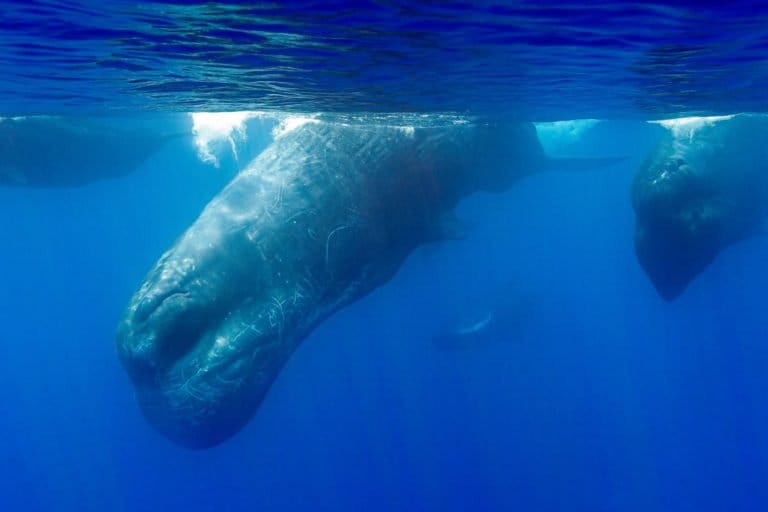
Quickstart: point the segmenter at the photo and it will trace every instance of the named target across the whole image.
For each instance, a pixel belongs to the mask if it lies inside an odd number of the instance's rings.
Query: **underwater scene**
[[[351,2],[234,2],[29,0],[0,2],[0,395],[0,510],[5,511],[761,511],[768,510],[768,269],[768,4],[757,2]]]

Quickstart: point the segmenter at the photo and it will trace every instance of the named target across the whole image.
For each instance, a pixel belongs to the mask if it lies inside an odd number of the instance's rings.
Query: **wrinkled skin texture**
[[[136,388],[138,403],[151,424],[167,437],[189,448],[205,448],[226,440],[244,426],[256,410],[283,365],[302,340],[326,317],[389,280],[416,246],[444,237],[441,225],[459,199],[478,190],[504,190],[520,178],[543,167],[545,158],[532,124],[516,124],[503,127],[453,126],[420,128],[410,131],[401,128],[309,123],[279,138],[248,166],[210,204],[170,250],[164,254],[131,301],[117,332],[117,351]]]
[[[768,132],[768,124],[761,117],[737,116],[680,136],[667,134],[635,178],[632,190],[632,201],[636,216],[635,245],[638,260],[660,295],[666,300],[674,300],[716,257],[727,246],[759,232],[765,213]]]
[[[14,118],[0,118],[0,186],[33,187],[46,188],[79,186],[101,179],[118,177],[128,174],[137,168],[158,149],[171,138],[191,135],[191,123],[187,114],[174,114],[158,118],[154,116],[116,121],[105,118],[35,116]]]

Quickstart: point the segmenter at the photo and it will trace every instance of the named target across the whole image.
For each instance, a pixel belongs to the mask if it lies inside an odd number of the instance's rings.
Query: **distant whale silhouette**
[[[437,333],[429,339],[434,347],[441,350],[467,350],[481,348],[499,343],[513,341],[523,336],[535,308],[532,297],[528,294],[522,294],[515,286],[508,284],[488,294],[471,297],[444,312],[445,321]]]
[[[665,300],[672,300],[679,296],[692,280],[704,270],[725,247],[760,232],[765,213],[768,171],[768,120],[762,116],[740,115],[730,119],[707,123],[697,129],[672,131],[667,134],[636,176],[632,188],[632,201],[636,216],[635,244],[638,260],[659,293]]]
[[[302,340],[325,318],[388,281],[417,246],[449,236],[451,210],[461,198],[478,191],[503,191],[525,176],[558,165],[545,156],[531,123],[497,125],[448,122],[444,126],[402,127],[310,122],[278,138],[212,200],[199,217],[155,266],[130,302],[117,331],[117,352],[135,386],[137,399],[148,421],[164,435],[189,448],[205,448],[224,441],[243,427],[256,410],[283,365]],[[614,161],[562,161],[564,167],[578,169]]]
[[[45,187],[61,187],[82,185],[99,179],[123,176],[137,168],[155,151],[170,138],[191,135],[191,122],[186,114],[155,116],[116,121],[104,118],[41,116],[0,118],[0,186]]]

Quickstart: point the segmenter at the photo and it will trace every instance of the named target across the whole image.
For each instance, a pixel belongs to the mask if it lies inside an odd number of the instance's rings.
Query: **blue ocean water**
[[[235,3],[144,2],[138,3],[6,2],[0,29],[0,115],[110,115],[111,124],[157,112],[241,110],[466,112],[544,121],[609,117],[596,137],[564,125],[539,125],[540,141],[551,156],[626,156],[612,169],[529,176],[503,194],[474,194],[456,208],[467,237],[419,248],[389,283],[329,318],[304,341],[275,382],[255,418],[235,438],[207,451],[190,451],[172,444],[149,427],[136,405],[132,387],[114,352],[114,330],[128,301],[152,265],[246,161],[269,142],[275,123],[266,122],[236,141],[236,158],[224,141],[218,167],[204,160],[188,138],[172,138],[129,175],[66,188],[0,187],[0,308],[3,328],[0,337],[0,510],[28,511],[261,510],[376,510],[761,511],[768,505],[768,345],[764,309],[766,237],[758,236],[731,246],[674,303],[660,299],[635,259],[630,183],[660,134],[644,118],[766,110],[766,9],[758,3],[678,5],[562,2],[547,7],[385,2],[356,5],[311,2],[257,7]],[[499,296],[526,307],[496,342],[450,351],[430,343],[454,313]],[[41,148],[58,142],[42,132]],[[108,158],[104,148],[92,147],[92,154]]]

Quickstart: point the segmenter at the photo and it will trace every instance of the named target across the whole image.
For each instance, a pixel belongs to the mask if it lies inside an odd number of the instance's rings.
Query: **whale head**
[[[242,428],[253,414],[277,372],[270,366],[282,364],[287,357],[283,344],[274,342],[280,339],[279,305],[259,293],[274,287],[255,269],[246,267],[253,245],[247,243],[248,232],[233,225],[221,225],[228,221],[221,214],[216,217],[218,224],[204,212],[201,217],[157,263],[131,300],[117,329],[117,353],[135,387],[137,400],[148,421],[161,433],[177,443],[190,448],[207,448],[226,440]]]
[[[681,158],[669,158],[651,161],[637,177],[633,185],[632,199],[637,218],[635,233],[635,246],[638,260],[660,295],[666,300],[675,300],[696,276],[714,260],[724,243],[726,222],[733,210],[717,188],[696,166]]]

